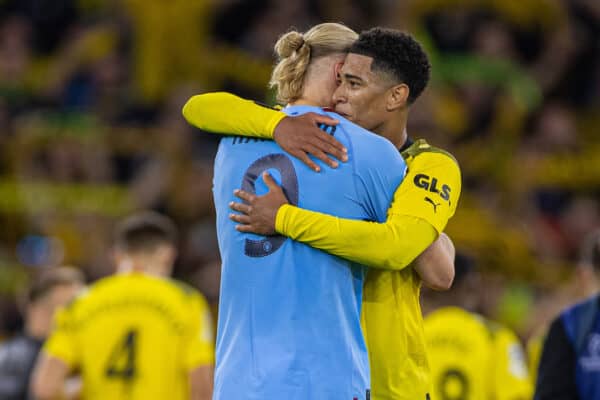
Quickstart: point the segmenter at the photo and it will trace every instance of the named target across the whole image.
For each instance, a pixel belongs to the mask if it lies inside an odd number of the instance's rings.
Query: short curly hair
[[[363,55],[373,58],[372,69],[388,73],[399,83],[405,83],[409,88],[408,104],[412,104],[421,94],[429,82],[431,66],[427,55],[419,43],[409,34],[401,31],[384,28],[373,28],[360,33],[358,40],[350,48],[349,53]]]

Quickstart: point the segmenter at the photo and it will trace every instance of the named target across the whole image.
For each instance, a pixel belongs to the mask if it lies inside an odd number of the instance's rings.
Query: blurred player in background
[[[22,333],[2,344],[0,348],[0,399],[7,400],[22,400],[30,398],[28,392],[30,377],[35,361],[44,341],[51,332],[55,311],[73,299],[78,292],[84,288],[85,282],[83,274],[77,269],[66,267],[60,267],[44,271],[34,279],[27,291],[23,306],[24,324],[24,329]]]
[[[582,249],[582,258],[580,268],[587,277],[587,284],[595,288],[596,294],[585,301],[568,308],[552,322],[545,340],[538,370],[535,394],[535,400],[596,400],[600,399],[600,294],[600,231],[596,231],[587,238]]]
[[[211,398],[213,353],[211,319],[205,299],[193,289],[169,279],[176,256],[176,228],[168,218],[152,213],[142,213],[125,219],[117,228],[115,246],[115,256],[118,273],[97,282],[83,295],[79,297],[58,315],[56,329],[45,344],[35,370],[32,385],[34,395],[41,400],[60,398],[63,383],[71,371],[78,371],[82,378],[82,399],[145,399],[190,399],[207,400]]]
[[[429,65],[426,54],[412,37],[397,31],[375,29],[361,34],[359,41],[352,46],[343,66],[338,71],[341,85],[335,91],[335,109],[345,113],[348,118],[388,138],[401,150],[409,165],[409,176],[397,191],[385,224],[352,221],[289,206],[279,207],[288,201],[282,191],[266,176],[271,193],[257,197],[239,192],[253,209],[241,204],[233,205],[237,211],[245,212],[249,216],[233,216],[236,221],[248,224],[239,229],[265,234],[280,233],[340,256],[375,267],[367,276],[363,306],[363,326],[367,341],[372,371],[373,399],[426,399],[430,383],[424,344],[419,297],[421,279],[430,286],[440,289],[448,288],[452,280],[454,249],[448,237],[440,233],[455,210],[460,192],[460,171],[453,157],[421,140],[413,144],[406,132],[408,109],[426,86],[429,76]],[[314,121],[286,117],[281,113],[260,107],[231,95],[217,93],[197,96],[188,101],[184,114],[192,124],[212,132],[223,131],[275,139],[289,153],[303,160],[316,170],[314,162],[308,160],[307,152],[331,165],[337,165],[323,153],[339,156],[337,144],[329,136],[314,128]],[[439,236],[439,240],[418,259],[414,269],[402,269]],[[299,58],[288,60],[289,76],[294,76]],[[278,98],[285,103],[291,96],[277,84]],[[328,106],[333,101],[325,98],[319,104]]]
[[[432,399],[447,400],[453,399],[468,400],[529,400],[532,396],[532,388],[522,347],[517,337],[511,330],[476,313],[476,308],[481,302],[482,285],[472,260],[459,254],[455,262],[456,274],[454,284],[450,292],[443,295],[432,293],[426,296],[436,309],[426,316],[424,324],[433,384]]]
[[[365,270],[363,266],[334,256],[280,236],[260,237],[240,232],[229,218],[234,189],[242,187],[249,192],[266,192],[263,172],[268,171],[279,177],[285,190],[294,204],[355,219],[383,221],[395,190],[404,176],[406,163],[390,142],[344,119],[335,127],[353,162],[317,174],[299,161],[286,155],[274,141],[237,137],[222,138],[215,163],[214,190],[220,251],[223,262],[220,299],[215,386],[215,400],[244,399],[368,399],[370,386],[367,352],[360,325],[360,311]],[[273,75],[284,74],[287,88],[298,88],[300,96],[292,99],[285,112],[292,115],[310,112],[325,114],[317,105],[324,98],[329,98],[336,85],[335,72],[358,34],[341,24],[325,23],[317,25],[304,34],[289,32],[279,39],[275,47],[282,58]],[[194,105],[186,104],[183,114],[194,123]]]

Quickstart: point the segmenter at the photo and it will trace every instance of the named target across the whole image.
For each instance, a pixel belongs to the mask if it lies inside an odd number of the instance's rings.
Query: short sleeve
[[[190,334],[187,339],[186,348],[186,352],[184,362],[184,368],[189,371],[201,366],[214,364],[214,349],[213,320],[206,300],[200,294],[196,294],[190,305],[192,310],[190,315],[196,316],[191,319],[191,327]]]
[[[461,190],[461,176],[459,167],[455,160],[447,154],[442,152],[427,151],[417,154],[409,164],[408,171],[404,180],[394,195],[393,202],[389,211],[390,215],[408,215],[423,219],[430,223],[439,233],[443,231],[448,221],[455,213]]]
[[[77,340],[77,327],[73,320],[72,309],[65,309],[57,311],[55,319],[55,328],[43,346],[43,351],[50,356],[60,359],[72,369],[76,367],[79,363],[79,355],[76,348]]]

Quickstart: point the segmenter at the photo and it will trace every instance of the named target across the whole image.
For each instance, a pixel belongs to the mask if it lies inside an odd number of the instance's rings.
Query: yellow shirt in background
[[[530,381],[522,347],[515,334],[507,328],[487,320],[480,316],[455,307],[447,307],[436,310],[427,316],[424,323],[433,383],[432,399],[489,400],[530,400],[533,395],[533,389]]]
[[[80,371],[83,383],[82,399],[137,400],[167,399],[172,400],[188,399],[190,391],[188,373],[199,366],[212,365],[214,361],[212,322],[206,301],[196,290],[173,281],[140,273],[127,273],[105,278],[92,285],[90,289],[57,315],[57,327],[44,345],[44,352],[65,362],[71,369]]]

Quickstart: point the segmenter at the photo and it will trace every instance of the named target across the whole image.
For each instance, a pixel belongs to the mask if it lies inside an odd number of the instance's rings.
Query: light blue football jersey
[[[311,106],[293,106],[284,110],[291,115],[313,112],[330,115],[341,122],[338,126],[327,130],[348,148],[349,161],[334,170],[321,163],[321,173],[316,173],[286,153],[273,141],[243,137],[225,137],[221,141],[215,162],[213,191],[217,215],[217,228],[222,267],[217,339],[214,400],[365,400],[370,384],[367,352],[360,325],[360,311],[365,270],[361,266],[281,236],[265,237],[238,232],[228,216],[231,212],[228,205],[235,197],[232,192],[237,188],[263,195],[267,189],[261,177],[262,171],[268,171],[283,187],[290,202],[303,208],[357,220],[384,221],[394,193],[404,176],[406,165],[398,151],[389,141],[365,130],[337,115]]]

